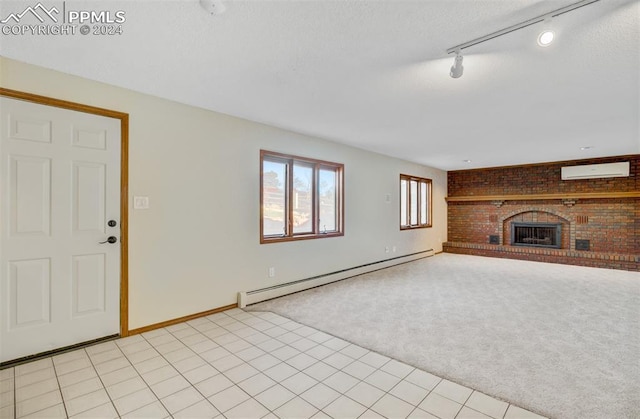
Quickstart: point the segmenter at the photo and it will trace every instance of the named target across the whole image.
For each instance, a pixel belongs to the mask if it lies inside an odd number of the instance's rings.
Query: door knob
[[[106,241],[100,242],[99,243],[99,244],[103,244],[107,243],[112,244],[117,242],[117,238],[114,236],[109,236]]]
[[[109,220],[107,224],[110,227],[115,227],[117,224],[118,223],[114,220]]]

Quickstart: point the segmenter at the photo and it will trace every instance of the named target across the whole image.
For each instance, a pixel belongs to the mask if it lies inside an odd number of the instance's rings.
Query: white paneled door
[[[7,361],[119,333],[120,319],[120,120],[116,119],[13,99],[0,96],[0,230],[0,361]]]

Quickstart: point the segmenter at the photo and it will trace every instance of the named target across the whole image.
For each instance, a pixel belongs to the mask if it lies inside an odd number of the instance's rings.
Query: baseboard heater
[[[345,279],[351,277],[408,262],[435,255],[433,249],[426,250],[402,256],[387,259],[333,272],[260,289],[238,293],[238,307],[243,308],[249,305],[301,291]]]

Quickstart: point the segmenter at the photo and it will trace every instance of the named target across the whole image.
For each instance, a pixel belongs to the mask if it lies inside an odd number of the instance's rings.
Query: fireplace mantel
[[[494,195],[472,196],[451,196],[445,198],[447,202],[469,202],[492,201],[519,201],[542,200],[553,200],[582,199],[613,199],[636,198],[640,198],[640,192],[600,192],[596,193],[573,193],[551,194],[537,194],[515,195]]]

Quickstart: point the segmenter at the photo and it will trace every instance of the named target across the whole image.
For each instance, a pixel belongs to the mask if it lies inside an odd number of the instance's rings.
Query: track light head
[[[542,47],[546,47],[550,45],[553,41],[555,37],[555,35],[553,31],[547,29],[545,30],[539,34],[537,41],[538,45]]]
[[[550,45],[554,40],[555,36],[555,32],[553,30],[552,17],[545,17],[543,24],[543,29],[539,34],[537,40],[538,45],[542,47],[546,47]]]
[[[458,78],[462,76],[464,68],[462,64],[463,60],[463,56],[462,55],[461,56],[459,51],[456,51],[456,56],[454,60],[454,64],[451,68],[450,72],[450,76],[453,78]]]

